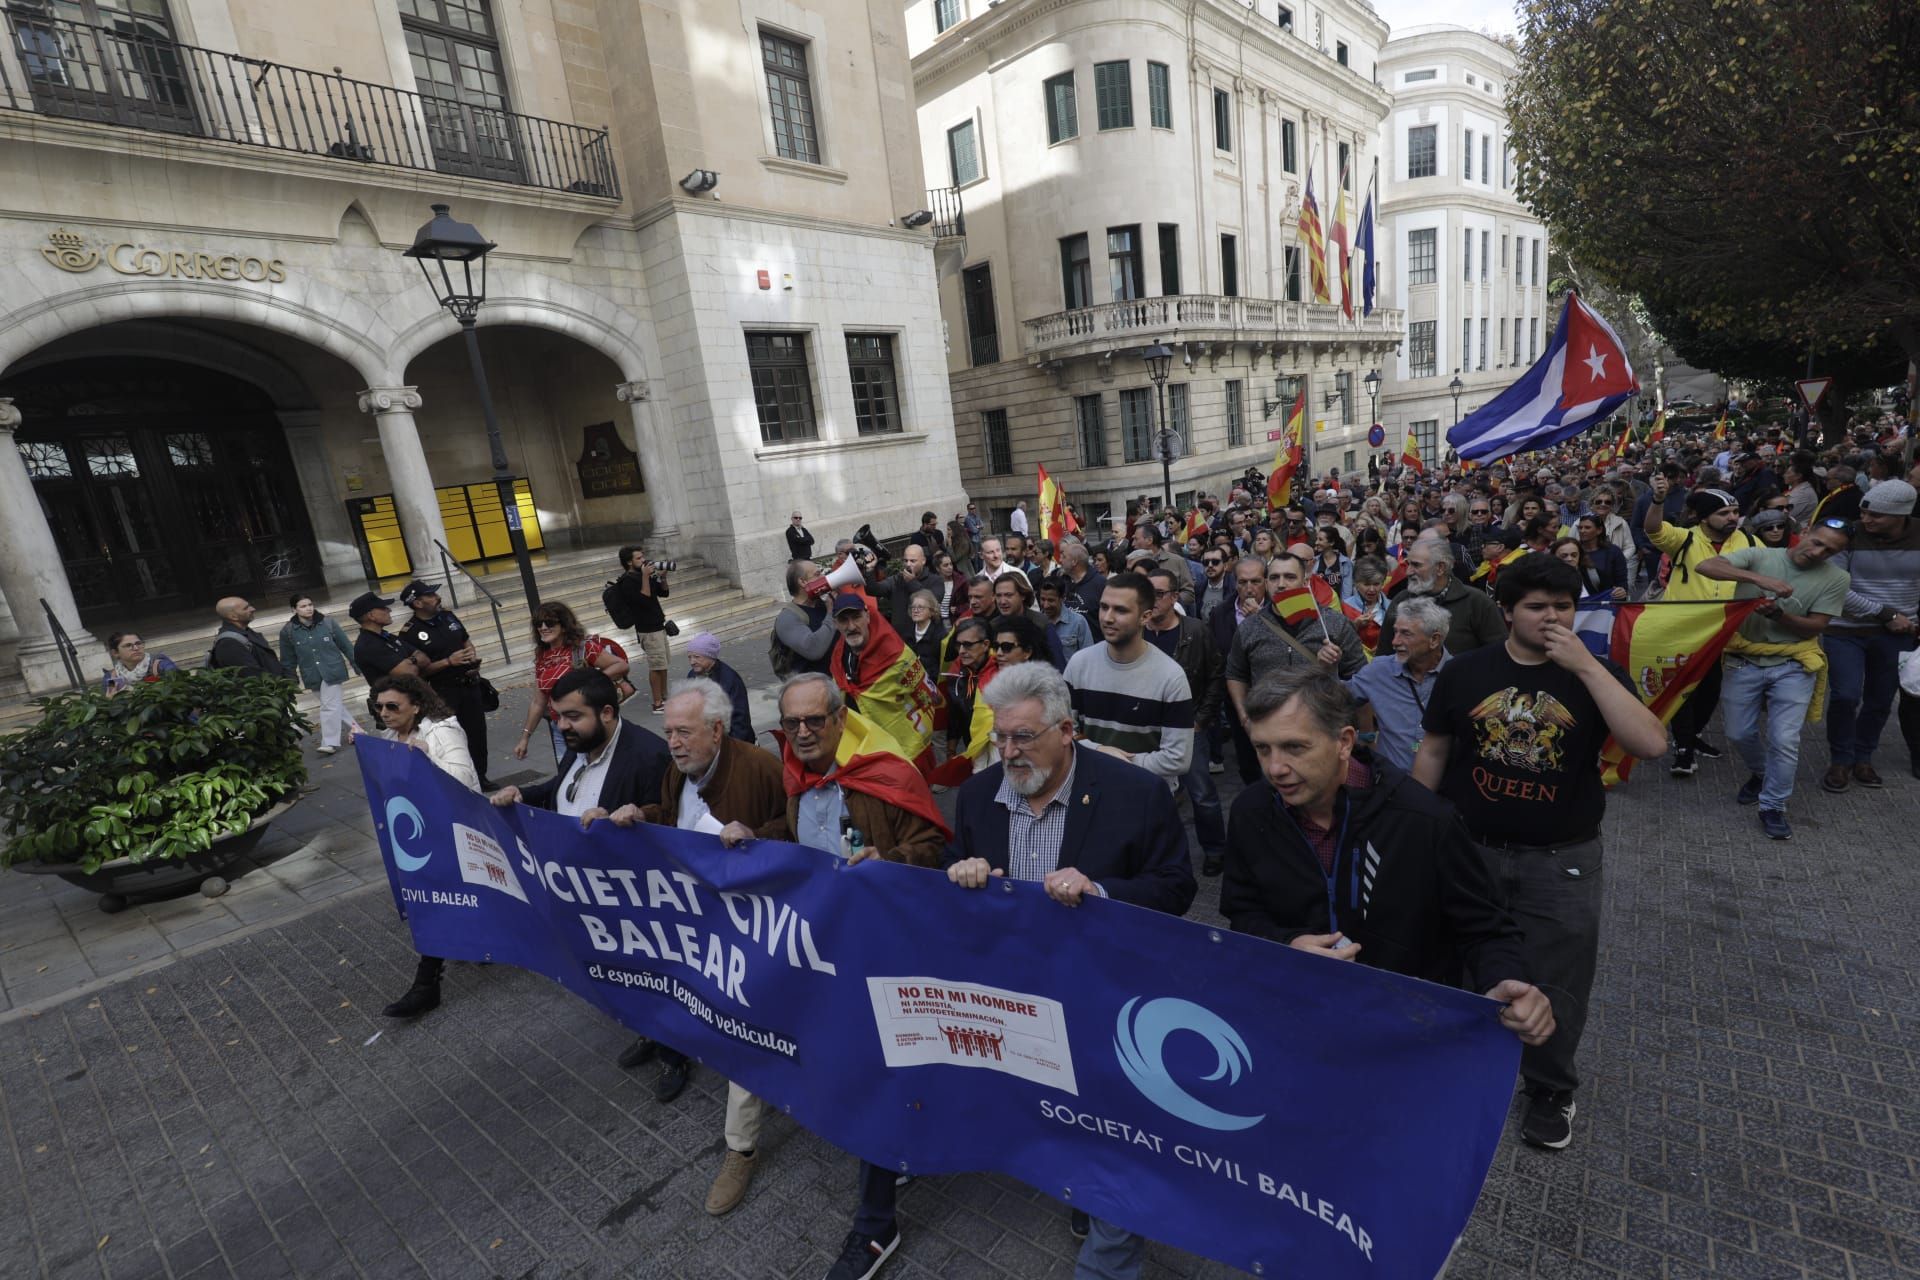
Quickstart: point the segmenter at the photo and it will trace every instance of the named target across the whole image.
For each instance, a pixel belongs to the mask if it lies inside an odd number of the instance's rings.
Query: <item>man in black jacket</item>
[[[660,602],[670,594],[664,574],[655,572],[644,546],[623,546],[618,553],[623,574],[617,581],[619,591],[633,622],[638,645],[645,659],[651,696],[652,711],[657,715],[663,712],[671,650],[666,630],[667,620]]]
[[[815,541],[813,536],[804,526],[802,512],[796,510],[791,515],[790,524],[785,533],[790,555],[790,561],[812,560]]]
[[[241,597],[225,597],[216,602],[216,613],[222,620],[206,665],[215,668],[230,667],[239,669],[248,675],[267,675],[283,677],[287,674],[277,654],[264,638],[250,628],[249,624],[255,615],[255,608]]]
[[[1527,1045],[1543,1044],[1554,1030],[1554,1014],[1546,994],[1526,981],[1531,965],[1522,930],[1497,902],[1486,864],[1451,806],[1390,765],[1356,749],[1355,706],[1336,676],[1317,664],[1284,669],[1255,685],[1245,700],[1248,728],[1269,786],[1244,790],[1232,807],[1220,907],[1231,928],[1337,960],[1352,961],[1456,987],[1464,967],[1470,988],[1501,1002],[1500,1021]]]

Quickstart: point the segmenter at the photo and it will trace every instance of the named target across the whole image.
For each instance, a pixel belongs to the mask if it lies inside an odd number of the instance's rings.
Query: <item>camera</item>
[[[656,574],[664,574],[674,572],[677,567],[677,561],[669,560],[648,562],[650,567]]]

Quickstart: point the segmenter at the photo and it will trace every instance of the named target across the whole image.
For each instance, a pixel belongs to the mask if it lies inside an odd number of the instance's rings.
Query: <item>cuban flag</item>
[[[1576,436],[1609,416],[1641,389],[1618,336],[1607,322],[1570,293],[1544,354],[1515,383],[1448,431],[1446,438],[1462,459],[1485,464],[1523,452],[1546,448]]]

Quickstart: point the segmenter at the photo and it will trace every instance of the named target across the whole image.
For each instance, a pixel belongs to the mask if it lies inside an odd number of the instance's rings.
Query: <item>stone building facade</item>
[[[63,683],[50,615],[97,670],[106,631],[199,610],[231,592],[276,609],[291,591],[438,574],[442,545],[462,561],[501,555],[506,537],[473,377],[458,328],[402,251],[439,202],[492,240],[479,340],[530,540],[551,547],[642,541],[666,555],[701,554],[750,591],[779,592],[787,512],[800,507],[818,536],[912,528],[922,508],[960,505],[932,231],[911,214],[925,205],[902,15],[851,0],[383,0],[355,12],[285,0],[83,0],[51,11],[16,4],[0,16],[0,435],[0,691]]]

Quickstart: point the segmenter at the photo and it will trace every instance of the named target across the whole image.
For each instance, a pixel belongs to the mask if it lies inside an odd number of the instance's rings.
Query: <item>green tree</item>
[[[1896,351],[1920,361],[1920,228],[1913,217],[1920,166],[1920,3],[1896,0],[1525,0],[1520,73],[1508,85],[1521,197],[1544,217],[1571,256],[1622,290],[1639,295],[1658,327],[1671,336],[1708,335],[1725,351],[1852,353],[1877,366]]]

